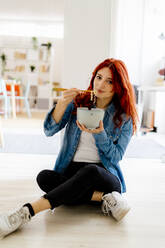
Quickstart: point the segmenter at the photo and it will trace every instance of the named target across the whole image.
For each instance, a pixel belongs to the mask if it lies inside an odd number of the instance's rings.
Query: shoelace
[[[24,213],[22,209],[19,210],[11,214],[8,218],[10,225],[12,226],[18,223],[19,221],[20,223],[20,216],[21,218],[21,223],[22,221],[21,225],[27,223],[31,218],[31,216],[25,212]]]
[[[20,222],[19,211],[17,211],[8,216],[9,224],[12,226],[19,222]]]
[[[18,216],[12,215],[10,217],[9,215],[8,221],[9,219],[9,224],[12,226],[16,224],[17,222]]]
[[[111,199],[105,198],[103,198],[104,201],[103,206],[104,212],[109,215],[111,214],[111,208],[115,207],[117,204],[117,200],[116,202],[115,198],[112,197]]]

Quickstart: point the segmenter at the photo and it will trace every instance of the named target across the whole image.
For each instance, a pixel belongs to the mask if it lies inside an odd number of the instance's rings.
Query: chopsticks
[[[64,88],[54,88],[55,91],[66,91],[68,89]],[[94,93],[94,91],[92,90],[80,90],[81,92],[85,92]]]
[[[84,92],[86,93],[90,93],[90,100],[93,101],[94,99],[94,90],[80,90],[80,94]],[[60,91],[65,91],[68,89],[64,88],[58,88],[54,87],[53,90],[53,91],[62,92]]]

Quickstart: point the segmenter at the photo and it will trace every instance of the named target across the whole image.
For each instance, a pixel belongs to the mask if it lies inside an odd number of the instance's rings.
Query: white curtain
[[[124,61],[128,69],[131,81],[135,84],[139,84],[140,82],[141,74],[140,76],[141,71],[142,49],[143,28],[144,26],[144,1],[142,0],[111,0],[111,7],[110,11],[111,15],[111,20],[110,43],[110,56]]]

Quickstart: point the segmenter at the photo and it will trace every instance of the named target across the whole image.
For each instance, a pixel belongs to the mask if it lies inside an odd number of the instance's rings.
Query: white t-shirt
[[[92,162],[99,163],[100,161],[100,160],[97,148],[95,144],[95,140],[92,134],[84,131],[81,134],[79,143],[77,149],[76,153],[75,154],[73,160],[75,162]]]

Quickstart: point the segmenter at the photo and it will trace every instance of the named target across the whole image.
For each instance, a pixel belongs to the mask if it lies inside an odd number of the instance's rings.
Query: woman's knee
[[[36,180],[39,186],[43,186],[42,185],[46,183],[44,182],[48,180],[48,178],[49,170],[43,170],[40,172],[39,173],[36,178]]]
[[[118,191],[116,192],[121,193],[121,185],[119,181],[119,179],[116,180],[118,181],[114,184],[113,189],[113,191]]]

